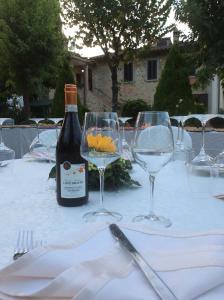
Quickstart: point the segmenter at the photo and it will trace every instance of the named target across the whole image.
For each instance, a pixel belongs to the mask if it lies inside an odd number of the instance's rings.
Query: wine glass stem
[[[2,125],[0,128],[0,144],[4,143],[3,142],[2,129]]]
[[[100,167],[98,168],[100,180],[100,198],[101,208],[104,209],[104,179],[105,167]]]
[[[125,122],[123,123],[122,134],[122,139],[124,142],[125,138],[125,131],[124,130],[125,126]]]
[[[205,146],[204,148],[205,144],[205,124],[202,124],[202,144],[201,151],[199,151],[204,153],[205,151]]]
[[[185,123],[181,122],[181,133],[180,144],[182,150],[184,147],[184,124]]]
[[[57,123],[55,127],[56,131],[56,140],[58,140],[58,128]]]
[[[155,176],[151,175],[149,175],[150,189],[150,194],[149,209],[149,215],[154,215],[154,188]]]
[[[180,128],[181,124],[182,123],[178,122],[178,131],[177,136],[176,145],[180,145]]]
[[[39,142],[39,125],[37,123],[37,138]]]

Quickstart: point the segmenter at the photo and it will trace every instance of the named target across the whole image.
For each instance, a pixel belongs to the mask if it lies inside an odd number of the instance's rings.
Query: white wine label
[[[86,172],[85,168],[85,164],[71,164],[70,162],[66,161],[60,165],[61,181],[61,197],[66,198],[78,198],[83,197],[86,195],[86,191],[85,172]]]
[[[65,105],[65,112],[77,112],[78,111],[77,106],[78,105],[74,105],[68,104],[69,105]]]

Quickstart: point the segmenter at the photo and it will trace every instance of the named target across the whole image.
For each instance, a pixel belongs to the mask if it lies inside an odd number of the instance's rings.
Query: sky
[[[76,49],[75,51],[82,56],[85,57],[89,58],[95,56],[103,54],[103,52],[100,47],[96,47],[92,48],[83,47],[83,49]],[[174,16],[174,11],[171,11],[170,17],[169,18],[167,24],[170,24],[175,23],[177,28],[181,31],[185,33],[185,34],[189,33],[189,29],[188,26],[182,23],[176,22]],[[75,35],[76,28],[68,28],[66,29],[64,28],[65,35],[68,37],[71,36],[71,37]],[[167,36],[171,37],[171,41],[172,39],[172,32],[167,35]]]

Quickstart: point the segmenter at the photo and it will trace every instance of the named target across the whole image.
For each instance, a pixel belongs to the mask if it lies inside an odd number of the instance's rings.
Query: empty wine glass
[[[174,149],[174,145],[173,136],[169,116],[167,112],[151,112],[140,112],[137,117],[136,124],[135,135],[133,143],[133,152],[135,160],[145,171],[149,175],[150,189],[150,193],[149,210],[148,214],[144,215],[140,215],[136,216],[133,220],[135,222],[143,221],[145,220],[152,225],[168,227],[172,224],[170,220],[164,217],[155,215],[153,205],[154,207],[154,186],[156,174],[169,162],[173,154]]]
[[[51,122],[52,122],[53,128],[51,128],[49,132],[47,141],[46,146],[47,150],[47,154],[49,157],[49,161],[51,162],[55,162],[56,156],[56,147],[59,134],[58,131],[58,123],[63,121],[63,118],[48,118],[47,120]]]
[[[10,161],[14,160],[15,156],[15,151],[12,149],[6,146],[3,140],[2,129],[2,123],[0,123],[0,167],[4,167],[8,165]]]
[[[205,148],[205,129],[207,122],[211,119],[215,117],[215,115],[211,114],[194,114],[190,116],[197,119],[201,122],[202,128],[202,145],[199,153],[191,162],[192,165],[196,167],[203,168],[203,167],[205,168],[210,167],[213,161],[213,158],[206,153]]]
[[[188,139],[187,134],[184,129],[184,125],[186,121],[191,116],[172,116],[171,119],[177,120],[178,124],[177,133],[174,126],[173,129],[174,140],[175,144],[174,151],[174,159],[177,160],[181,160],[186,161],[188,154],[189,151],[192,147],[192,143],[188,143],[187,144],[186,139]]]
[[[59,123],[63,122],[63,118],[49,118],[48,120],[52,121],[54,123],[56,132],[56,138],[52,144],[51,146],[52,148],[56,148],[58,137],[59,136],[58,127]]]
[[[119,136],[119,129],[118,118],[116,113],[108,112],[90,112],[85,114],[85,118],[82,137],[81,146],[80,148],[82,157],[88,161],[96,165],[98,169],[100,178],[100,198],[101,206],[98,210],[89,212],[83,216],[86,221],[90,221],[94,220],[99,217],[100,218],[104,217],[110,220],[117,221],[121,220],[122,216],[119,213],[110,211],[104,208],[104,173],[107,166],[119,158],[121,154],[121,148]]]
[[[175,149],[180,150],[181,150],[183,141],[182,141],[181,137],[181,133],[182,121],[183,116],[173,116],[169,118],[176,120],[178,124],[178,129],[175,145]]]
[[[224,150],[218,154],[214,159],[214,163],[220,170],[222,173],[224,170]],[[224,119],[224,115],[222,114],[218,114],[217,117]]]
[[[29,120],[35,122],[36,126],[37,135],[35,139],[33,141],[30,146],[30,152],[35,152],[41,150],[41,148],[43,149],[47,147],[41,142],[39,135],[39,124],[42,119],[43,121],[43,118],[33,118]]]
[[[126,159],[133,160],[132,153],[131,154],[131,149],[125,137],[125,124],[127,121],[132,119],[132,117],[119,117],[119,121],[121,122],[122,126],[122,136],[121,140],[122,146],[122,156]]]

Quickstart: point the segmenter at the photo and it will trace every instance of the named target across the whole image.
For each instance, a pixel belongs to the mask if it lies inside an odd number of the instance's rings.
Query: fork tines
[[[14,260],[23,255],[29,251],[33,249],[33,231],[25,230],[21,231],[19,231],[15,248],[14,253],[13,260],[14,258]]]

